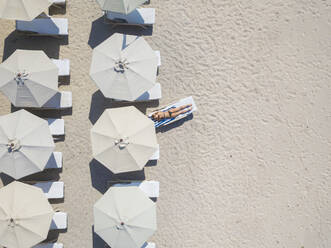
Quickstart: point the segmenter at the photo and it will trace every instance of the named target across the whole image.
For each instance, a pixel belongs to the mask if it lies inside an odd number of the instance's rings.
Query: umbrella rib
[[[92,134],[93,133],[109,138],[114,138],[109,135],[104,134],[100,132],[96,129],[97,130],[92,130]]]
[[[132,133],[129,135],[131,138],[143,131],[148,128],[150,127],[148,126],[153,124],[150,123],[146,123],[146,126],[142,127],[139,129],[138,129],[133,133]]]
[[[27,86],[26,88],[33,98],[34,103],[37,103],[38,105],[38,103],[34,97],[34,96],[31,91]],[[16,88],[16,95],[15,99],[18,99],[19,93],[18,88]],[[10,83],[13,81],[8,82]]]
[[[38,126],[37,124],[33,129],[26,133],[22,136],[19,138],[22,139],[26,137],[26,136],[33,132],[38,128],[44,124],[40,122]],[[19,118],[18,122],[17,120],[17,125],[15,131],[15,136],[17,136],[16,131],[18,125],[21,120],[22,119],[24,118]]]
[[[147,211],[151,210],[149,209],[155,206],[153,205],[152,205],[149,207],[144,209],[135,215],[135,216],[128,220],[128,224],[131,220],[132,221],[137,218],[137,217],[141,215]],[[131,226],[136,226],[134,225],[133,225]],[[147,227],[146,229],[148,229]]]
[[[18,224],[18,226],[26,230],[31,233],[32,233],[41,238],[45,238],[43,237],[39,234],[35,232],[20,224]],[[16,232],[16,227],[15,229],[15,234]],[[16,235],[15,236],[17,239]]]
[[[47,146],[45,145],[46,146],[41,146],[35,145],[37,146],[29,145],[22,145],[22,147],[31,148],[51,148],[54,146]]]
[[[133,73],[134,73],[143,79],[150,82],[150,80],[149,80],[141,74],[129,66],[128,69]],[[156,75],[156,72],[155,73]]]
[[[22,220],[26,220],[31,218],[38,217],[49,214],[46,212],[44,213],[40,213],[33,215],[31,215],[27,217],[22,217],[18,219]]]
[[[26,14],[27,17],[28,15],[29,20],[31,18],[26,8],[26,5],[24,4],[24,0],[22,1],[23,5],[23,8]]]
[[[157,59],[156,55],[155,57],[146,58],[140,59],[130,60],[129,63],[129,67],[130,65],[131,64],[138,63],[142,61],[147,61],[155,59]]]
[[[112,145],[114,146],[109,146],[104,148],[102,151],[98,152],[98,154],[105,152],[107,150],[112,149],[116,146]],[[96,132],[95,133],[95,134],[109,138],[109,136],[107,136],[100,134]]]
[[[145,81],[146,82],[147,82],[153,85],[156,82],[153,82],[148,79],[132,69],[133,68],[127,68],[134,74],[136,74],[139,79],[139,82],[140,84]],[[131,91],[131,87],[129,87],[129,80],[127,80],[128,84],[128,88],[130,89],[131,97],[133,94]]]
[[[133,243],[137,245],[137,246],[141,244],[139,244],[132,238],[132,235],[130,231],[129,230],[131,229],[126,229],[126,232],[130,235],[128,235],[133,242]],[[146,229],[148,228],[137,227],[140,229]],[[135,227],[137,226],[132,226]],[[150,230],[149,228],[148,230]]]
[[[17,232],[16,231],[18,230],[14,229],[15,233],[14,237],[15,235],[16,245],[17,243],[20,247],[21,245],[17,236]]]
[[[6,133],[1,124],[0,125],[0,129],[1,131],[7,138],[8,140],[8,137]]]
[[[40,170],[40,168],[35,165],[35,163],[22,152],[20,152],[22,155],[23,156],[29,161],[30,161],[32,165],[36,168],[41,171],[43,170]],[[17,172],[17,168],[18,167],[14,166],[15,170],[15,172]]]
[[[30,80],[28,81],[39,86],[40,87],[48,89],[52,89],[50,90],[54,91],[54,95],[53,96],[58,92],[50,87],[47,87],[45,86],[40,83],[36,82],[32,80]],[[27,85],[26,83],[26,88],[29,89],[30,92],[33,97],[38,104],[41,105],[38,100],[39,100],[38,97],[35,96],[31,90],[28,83]]]

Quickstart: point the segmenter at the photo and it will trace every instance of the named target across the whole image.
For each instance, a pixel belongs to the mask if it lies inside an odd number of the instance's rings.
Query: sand
[[[150,6],[156,8],[157,22],[151,35],[145,37],[153,48],[161,51],[162,63],[158,80],[162,85],[163,96],[159,103],[138,104],[139,110],[148,111],[186,96],[193,95],[199,109],[192,119],[158,133],[157,137],[161,148],[161,157],[156,166],[146,167],[144,171],[130,174],[124,177],[158,180],[161,186],[158,202],[158,232],[149,240],[156,243],[158,247],[175,248],[182,247],[197,247],[258,248],[269,247],[324,248],[331,247],[331,155],[331,76],[330,72],[331,56],[331,1],[295,1],[165,0],[153,0]],[[115,31],[102,24],[102,14],[94,0],[69,0],[66,12],[55,15],[69,18],[70,34],[68,41],[40,38],[26,38],[16,35],[13,21],[0,20],[0,54],[5,59],[17,48],[42,49],[51,57],[69,58],[71,62],[71,73],[70,84],[61,86],[61,90],[73,91],[73,112],[47,111],[45,115],[65,118],[66,134],[65,141],[56,143],[56,150],[64,152],[64,167],[62,172],[37,175],[43,178],[65,181],[65,200],[52,206],[69,214],[68,231],[58,235],[58,241],[69,247],[103,247],[102,241],[93,234],[93,205],[106,189],[106,181],[115,177],[101,165],[92,161],[89,129],[105,108],[115,106],[104,99],[88,75],[92,49]],[[0,95],[0,114],[7,114],[12,110],[8,100]],[[6,184],[6,177],[2,175],[2,179]]]

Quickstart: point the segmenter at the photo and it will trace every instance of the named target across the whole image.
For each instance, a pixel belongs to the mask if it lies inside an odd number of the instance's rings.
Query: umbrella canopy
[[[92,149],[94,158],[109,168],[113,173],[118,173],[141,170],[145,165],[149,159],[157,150],[157,142],[154,124],[151,120],[144,115],[133,106],[118,108],[108,109],[102,114],[91,130]]]
[[[43,51],[21,50],[16,50],[9,58],[0,65],[0,89],[10,100],[16,107],[35,107],[40,108],[58,92],[58,68],[46,55]]]
[[[53,0],[35,0],[31,1],[21,0],[0,0],[0,18],[16,20],[30,21],[32,20],[48,8],[53,2]]]
[[[156,218],[156,204],[152,201],[137,187],[129,187],[111,187],[98,202],[94,205],[94,231],[113,248],[141,248],[145,241],[155,232],[157,227]]]
[[[42,171],[47,163],[55,147],[54,143],[47,121],[40,118],[24,110],[22,110],[0,117],[0,171],[9,175],[16,179],[18,179],[31,174]]]
[[[122,100],[133,101],[150,89],[155,85],[158,59],[156,54],[144,39],[143,37],[119,34],[115,34],[109,38],[94,49],[90,71],[90,75],[102,92],[105,97],[118,99]]]
[[[128,14],[141,5],[147,1],[145,0],[97,0],[102,10],[115,12],[117,13]]]
[[[0,245],[10,248],[27,248],[37,244],[46,239],[48,234],[54,212],[47,199],[41,189],[15,181],[8,185],[0,189]]]

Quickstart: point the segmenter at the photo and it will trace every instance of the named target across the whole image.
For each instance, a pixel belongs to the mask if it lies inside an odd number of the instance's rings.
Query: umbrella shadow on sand
[[[92,95],[91,106],[90,105],[89,119],[93,125],[97,121],[105,109],[112,108],[122,107],[127,106],[134,106],[138,109],[143,113],[146,114],[147,107],[148,108],[155,108],[159,106],[159,101],[137,102],[128,102],[120,101],[122,102],[115,101],[111,99],[105,98],[101,91],[99,90]]]
[[[153,27],[148,27],[147,29],[143,29],[136,26],[119,26],[113,27],[110,25],[105,23],[104,20],[104,16],[102,16],[92,22],[91,30],[88,42],[88,45],[92,48],[94,48],[104,41],[108,38],[115,33],[119,33],[131,35],[144,36],[148,36],[152,35],[153,31]]]
[[[101,163],[94,159],[89,164],[90,168],[90,172],[91,176],[92,186],[96,189],[101,193],[104,194],[109,188],[113,184],[125,181],[141,181],[145,180],[145,175],[144,170],[130,172],[115,174],[113,173]]]
[[[4,42],[3,61],[7,59],[14,51],[18,49],[33,50],[41,50],[45,52],[48,57],[58,59],[59,57],[60,45],[68,45],[68,36],[61,38],[63,39],[58,39],[50,37],[37,37],[27,36],[18,32],[19,31],[14,31],[8,35]]]
[[[111,248],[101,237],[94,232],[94,224],[92,227],[92,236],[93,244],[93,248]]]
[[[62,171],[53,169],[51,170],[46,170],[27,176],[20,179],[17,181],[24,182],[31,182],[29,183],[44,181],[58,181],[60,178],[59,173]],[[2,181],[3,185],[7,185],[16,180],[6,174],[2,173],[0,173],[0,180]]]

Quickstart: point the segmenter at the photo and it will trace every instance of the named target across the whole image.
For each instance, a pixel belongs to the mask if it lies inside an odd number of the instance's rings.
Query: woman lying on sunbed
[[[189,105],[184,105],[179,107],[173,108],[168,109],[163,111],[159,111],[155,113],[152,115],[152,119],[155,121],[159,121],[167,119],[172,119],[177,117],[178,115],[186,113],[192,110],[192,104],[187,104]]]

